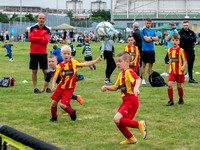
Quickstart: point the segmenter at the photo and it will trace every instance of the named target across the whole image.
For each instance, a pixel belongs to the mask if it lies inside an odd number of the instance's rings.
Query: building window
[[[163,25],[165,23],[158,23],[158,27]]]
[[[152,28],[156,27],[156,23],[152,23],[151,28]]]
[[[133,23],[127,23],[127,27],[130,28],[134,27],[133,26]]]

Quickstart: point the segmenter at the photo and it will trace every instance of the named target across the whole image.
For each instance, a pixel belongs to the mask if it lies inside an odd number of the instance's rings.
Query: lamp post
[[[111,1],[111,9],[110,9],[111,21],[113,21],[113,13],[112,10],[113,12],[112,7],[112,2],[113,4],[112,0]]]
[[[58,0],[57,1],[57,26],[58,24]]]
[[[21,32],[22,28],[22,0],[20,0],[20,35],[22,31]]]

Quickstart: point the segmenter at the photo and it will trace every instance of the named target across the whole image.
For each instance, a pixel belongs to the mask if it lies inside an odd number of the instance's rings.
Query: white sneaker
[[[164,77],[169,76],[167,73],[162,73],[161,76]]]
[[[142,85],[146,85],[145,79],[142,80]]]
[[[188,72],[185,76],[185,81],[189,81],[189,77]]]
[[[115,84],[111,82],[110,79],[106,79],[104,80],[105,84],[109,85],[113,85]]]

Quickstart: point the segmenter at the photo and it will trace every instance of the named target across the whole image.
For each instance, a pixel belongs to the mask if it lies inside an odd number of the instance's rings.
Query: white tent
[[[126,27],[126,32],[131,32],[132,30],[130,28]]]

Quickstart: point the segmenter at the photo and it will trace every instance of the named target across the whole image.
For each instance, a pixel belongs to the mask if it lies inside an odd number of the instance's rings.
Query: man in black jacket
[[[134,31],[132,36],[133,36],[136,42],[136,46],[138,47],[140,53],[140,57],[142,58],[142,54],[141,56],[142,52],[142,40],[139,28],[139,25],[136,21],[133,25],[133,31]],[[141,68],[142,61],[141,60],[143,59],[140,59],[140,66]]]
[[[187,59],[188,66],[189,80],[190,83],[198,83],[198,82],[194,80],[192,74],[194,61],[195,59],[195,53],[194,48],[196,40],[196,36],[194,32],[188,28],[190,27],[189,21],[185,20],[184,22],[183,20],[183,28],[179,31],[180,37],[180,47],[184,49]]]

